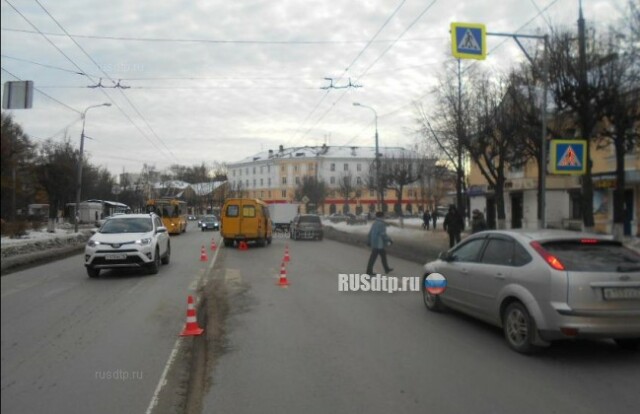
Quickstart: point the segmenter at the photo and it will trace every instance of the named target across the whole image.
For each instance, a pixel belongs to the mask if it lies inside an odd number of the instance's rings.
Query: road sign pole
[[[542,171],[540,175],[540,182],[539,207],[540,211],[539,218],[539,228],[542,229],[546,228],[546,179],[547,167],[546,144],[547,114],[547,97],[549,78],[549,70],[548,35],[544,35],[543,80],[543,97],[541,105],[541,121],[542,125],[541,144],[541,153],[540,157],[541,161],[541,167]]]

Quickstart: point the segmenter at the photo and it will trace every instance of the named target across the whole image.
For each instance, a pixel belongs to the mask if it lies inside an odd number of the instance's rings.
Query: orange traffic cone
[[[208,260],[208,258],[204,245],[202,245],[200,257],[200,261],[203,262],[209,261]]]
[[[240,241],[238,246],[239,250],[246,251],[244,250],[248,250],[248,246],[246,242],[244,241]]]
[[[280,277],[279,279],[278,286],[285,287],[289,286],[289,282],[288,282],[286,270],[284,260],[281,265]]]
[[[210,247],[211,251],[215,251],[217,248],[217,246],[214,239],[212,238],[211,242],[211,246]]]
[[[198,325],[196,315],[196,310],[195,310],[193,297],[189,294],[188,299],[187,314],[185,326],[183,330],[180,334],[180,336],[197,336],[203,333],[204,329],[200,328]]]
[[[285,247],[284,262],[290,262],[290,257],[288,247],[288,245],[285,245]]]

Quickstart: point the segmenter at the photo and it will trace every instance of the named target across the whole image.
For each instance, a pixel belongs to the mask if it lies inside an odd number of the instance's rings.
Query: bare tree
[[[344,201],[343,208],[344,213],[349,213],[349,202],[353,200],[357,197],[357,192],[361,190],[361,186],[357,185],[355,179],[350,171],[346,173],[342,173],[338,179],[338,193]]]

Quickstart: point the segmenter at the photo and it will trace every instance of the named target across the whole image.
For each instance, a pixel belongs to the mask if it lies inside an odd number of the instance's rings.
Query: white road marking
[[[176,341],[171,352],[162,374],[157,385],[153,396],[145,413],[148,414],[152,414],[154,408],[158,405],[160,393],[167,383],[167,375],[175,359],[182,341],[186,337],[179,337]],[[211,271],[216,261],[221,245],[216,250],[216,251],[207,271]],[[207,273],[202,272],[199,279],[202,281],[204,276]],[[197,297],[196,296],[195,300],[197,304],[201,298]]]

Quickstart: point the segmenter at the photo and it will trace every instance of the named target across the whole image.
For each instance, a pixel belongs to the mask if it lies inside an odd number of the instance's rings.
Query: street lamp
[[[376,171],[375,175],[378,205],[378,211],[382,211],[383,206],[384,202],[383,193],[381,188],[380,175],[380,162],[379,155],[378,132],[378,117],[377,113],[374,108],[355,102],[354,101],[353,106],[366,108],[372,110],[375,116],[375,159]]]
[[[83,123],[82,128],[80,144],[79,161],[78,160],[77,177],[76,199],[75,208],[75,220],[74,232],[77,233],[79,224],[79,207],[81,196],[81,183],[82,179],[83,157],[83,153],[85,133],[85,128],[86,114],[90,109],[105,106],[109,107],[112,104],[108,103],[104,103],[102,104],[89,106],[83,111],[82,116]]]

